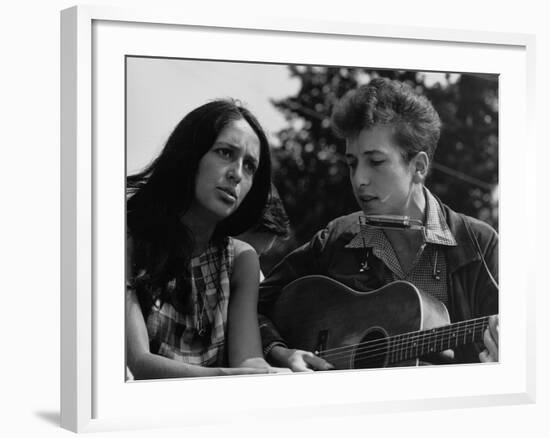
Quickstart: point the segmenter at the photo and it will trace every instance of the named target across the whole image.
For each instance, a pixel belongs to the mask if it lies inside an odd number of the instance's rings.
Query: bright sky
[[[279,111],[270,103],[270,99],[280,99],[297,94],[300,84],[298,79],[290,78],[287,65],[281,65],[207,61],[149,58],[127,58],[127,170],[129,174],[136,172],[149,163],[160,151],[169,135],[176,125],[188,112],[212,99],[230,97],[241,100],[259,120],[266,131],[271,136],[286,125],[286,121]],[[426,73],[429,82],[442,81],[445,75],[437,73]]]
[[[188,112],[212,99],[230,97],[241,100],[245,105],[258,119],[268,134],[273,134],[285,126],[286,122],[280,112],[275,109],[268,99],[273,98],[278,99],[297,94],[300,80],[290,78],[287,66],[278,65],[144,58],[129,58],[127,68],[127,159],[128,173],[132,173],[146,165],[162,148],[167,138],[175,126]]]

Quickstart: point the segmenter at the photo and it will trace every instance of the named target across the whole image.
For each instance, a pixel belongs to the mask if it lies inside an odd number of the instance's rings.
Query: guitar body
[[[446,307],[439,301],[421,292],[413,284],[402,281],[396,281],[374,291],[362,292],[356,291],[336,281],[324,276],[307,276],[294,281],[285,287],[275,305],[272,320],[282,336],[290,347],[314,352],[334,365],[336,369],[351,369],[414,365],[419,363],[418,358],[400,361],[399,352],[391,351],[388,339],[399,335],[448,325],[450,321]]]

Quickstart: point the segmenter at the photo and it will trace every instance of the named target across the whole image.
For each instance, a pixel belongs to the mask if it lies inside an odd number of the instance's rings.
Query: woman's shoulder
[[[208,257],[202,257],[203,261],[209,263],[219,257],[221,264],[217,265],[222,269],[226,269],[231,278],[237,266],[238,271],[240,266],[248,266],[251,262],[254,263],[254,260],[258,260],[258,257],[253,247],[249,244],[233,237],[224,237],[224,238],[216,241],[212,241],[209,245],[209,250],[207,251]]]
[[[239,281],[244,278],[248,277],[254,272],[259,272],[260,268],[259,263],[259,258],[254,248],[246,242],[235,238],[231,238],[234,254],[231,272],[232,281]]]
[[[257,256],[255,249],[248,243],[239,239],[230,237],[229,240],[229,246],[231,246],[232,244],[234,255],[236,258],[240,256],[249,252],[251,252],[255,255]]]
[[[259,257],[254,248],[248,243],[238,239],[233,238],[233,243],[234,265],[245,265],[247,266],[259,264]]]

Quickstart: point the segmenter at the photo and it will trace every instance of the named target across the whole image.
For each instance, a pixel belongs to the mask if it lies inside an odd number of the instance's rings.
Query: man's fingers
[[[496,345],[498,345],[499,341],[498,342],[499,334],[499,323],[498,316],[494,315],[489,318],[489,329],[492,337]]]
[[[291,366],[291,370],[295,372],[313,372],[314,370],[308,367],[306,363],[304,362],[300,362],[302,363],[292,363]]]
[[[444,358],[450,361],[454,360],[455,354],[454,355],[454,350],[450,349],[449,349],[441,352],[440,355]]]
[[[290,369],[295,372],[312,372],[313,370],[309,368],[307,363],[304,357],[307,353],[303,351],[299,350],[294,350],[290,357],[289,362]]]
[[[311,352],[300,350],[289,350],[291,353],[287,358],[286,362],[292,371],[297,372],[311,372],[315,370],[329,370],[334,368],[332,365],[323,359],[315,355]]]
[[[480,362],[485,363],[490,361],[489,358],[489,353],[485,348],[479,355]]]
[[[323,359],[311,353],[312,354],[305,355],[304,360],[309,363],[310,366],[317,370],[330,370],[335,368],[330,363]]]
[[[493,361],[499,360],[498,359],[498,347],[493,338],[491,333],[489,329],[486,329],[484,333],[484,342],[485,346],[488,351],[489,359]]]

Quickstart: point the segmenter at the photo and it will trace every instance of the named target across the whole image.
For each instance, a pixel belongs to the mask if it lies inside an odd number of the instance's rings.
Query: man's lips
[[[369,202],[376,199],[378,198],[376,196],[368,195],[361,195],[357,197],[363,202]]]

